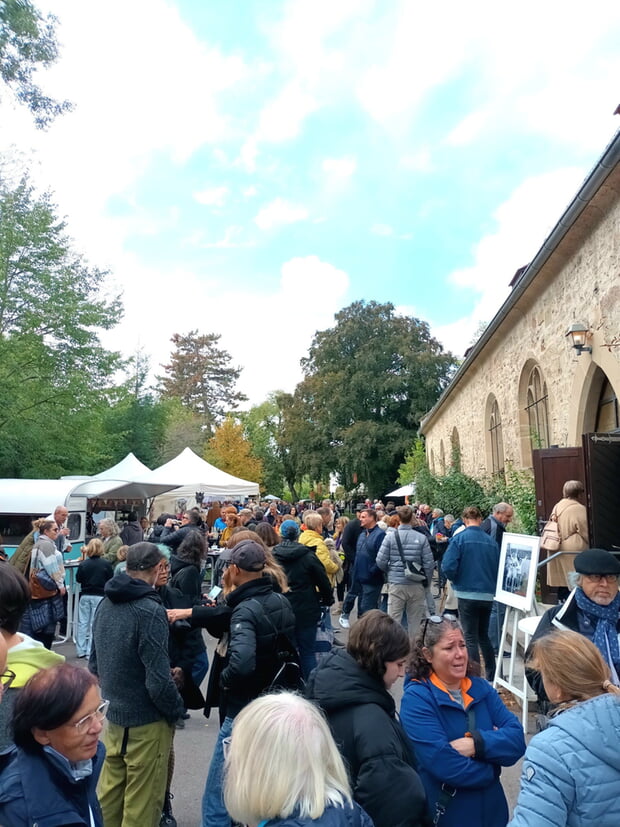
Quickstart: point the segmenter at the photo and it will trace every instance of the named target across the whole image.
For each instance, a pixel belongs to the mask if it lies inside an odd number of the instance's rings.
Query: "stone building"
[[[509,461],[515,468],[532,468],[532,449],[578,446],[584,433],[619,431],[620,361],[620,136],[618,132],[530,264],[517,272],[511,284],[513,290],[476,344],[472,347],[448,388],[421,423],[430,468],[440,475],[449,469],[453,447],[459,448],[462,471],[478,478],[501,471]],[[579,355],[566,331],[576,323],[585,323],[587,330],[585,346],[592,349]]]

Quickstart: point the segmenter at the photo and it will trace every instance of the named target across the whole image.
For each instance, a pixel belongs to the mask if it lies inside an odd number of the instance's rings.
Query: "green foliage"
[[[38,127],[46,127],[57,115],[72,109],[71,104],[66,101],[57,101],[43,93],[34,80],[35,74],[40,67],[47,67],[56,61],[58,56],[58,45],[55,32],[56,18],[50,14],[45,16],[28,0],[1,0],[0,5],[0,78],[11,95],[30,110]]]
[[[284,464],[281,457],[280,440],[282,425],[282,412],[277,400],[278,394],[270,394],[267,400],[261,404],[253,407],[247,412],[239,414],[239,419],[243,426],[245,436],[252,448],[252,453],[262,461],[262,477],[265,490],[270,494],[277,496],[281,496],[284,486]]]
[[[245,396],[234,389],[242,369],[230,366],[231,355],[217,346],[221,336],[214,334],[199,335],[196,329],[185,335],[175,334],[171,339],[175,348],[171,355],[170,363],[164,366],[166,376],[158,377],[161,392],[167,397],[176,397],[199,417],[203,428],[211,435],[227,413],[237,407],[239,403],[246,400]]]
[[[515,514],[510,530],[531,535],[537,535],[536,501],[534,477],[530,470],[518,470],[508,463],[504,475],[495,476],[486,482],[486,487],[489,491],[494,503],[502,501],[510,503],[513,507]]]
[[[358,480],[371,497],[383,493],[391,487],[410,443],[410,432],[417,429],[421,417],[433,406],[449,378],[454,364],[452,355],[443,353],[441,346],[430,334],[427,324],[415,318],[397,315],[392,304],[358,301],[336,314],[336,323],[333,328],[316,333],[307,359],[301,361],[305,377],[296,390],[288,412],[303,442],[299,445],[300,463],[313,480],[329,479],[330,472],[335,472],[346,489],[354,489]]]
[[[161,453],[162,464],[177,456],[186,446],[200,456],[203,455],[206,443],[206,439],[199,416],[184,405],[179,399],[173,398],[162,401],[166,415],[166,424]]]
[[[26,177],[14,188],[0,178],[0,474],[7,476],[57,476],[64,473],[84,473],[82,453],[88,462],[100,456],[99,450],[90,447],[90,440],[100,439],[100,406],[104,403],[108,377],[122,365],[118,354],[104,349],[100,344],[98,330],[114,327],[121,315],[120,299],[104,297],[105,273],[89,266],[73,251],[63,222],[58,219],[49,195],[37,196]]]
[[[406,485],[414,481],[420,472],[426,465],[426,457],[423,438],[417,437],[411,450],[406,454],[405,459],[398,471],[398,480],[401,485]]]

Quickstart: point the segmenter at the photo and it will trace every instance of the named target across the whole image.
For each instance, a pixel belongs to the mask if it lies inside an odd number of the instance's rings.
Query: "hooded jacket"
[[[513,765],[525,752],[525,743],[520,721],[505,706],[495,689],[482,678],[465,678],[461,683],[465,709],[451,697],[442,682],[433,673],[429,679],[407,681],[401,704],[401,719],[404,728],[415,747],[420,767],[420,773],[433,814],[443,783],[457,789],[440,821],[441,827],[463,827],[469,825],[480,827],[505,827],[508,819],[508,808],[500,780],[501,767]],[[468,733],[473,736],[476,752],[475,758],[464,757],[449,745],[451,741],[463,737]]]
[[[261,823],[260,827],[373,827],[373,823],[366,813],[355,803],[352,807],[328,807],[318,819],[301,818],[293,816],[282,819],[271,819]]]
[[[170,557],[170,568],[171,578],[170,585],[180,591],[185,595],[198,599],[201,597],[202,587],[202,580],[198,567],[189,561],[183,560],[173,553]]]
[[[168,625],[167,616],[159,596],[153,587],[141,580],[132,578],[125,572],[112,578],[105,586],[105,595],[96,612],[93,625],[93,640],[89,668],[100,680],[102,695],[110,701],[107,717],[114,724],[124,727],[137,727],[164,719],[173,724],[183,713],[183,704],[171,677],[168,653]]]
[[[307,697],[317,703],[325,712],[338,747],[345,760],[350,777],[354,798],[372,818],[376,827],[413,827],[430,824],[424,789],[417,771],[417,762],[408,738],[396,716],[394,699],[381,682],[363,669],[347,651],[335,650],[324,658],[310,676],[306,691]]]
[[[274,557],[284,570],[288,581],[289,591],[285,594],[293,609],[297,626],[304,627],[316,625],[321,616],[321,604],[328,606],[333,603],[333,591],[325,570],[312,548],[294,541],[285,539],[273,548]]]
[[[339,567],[331,558],[327,547],[321,534],[313,530],[307,529],[300,534],[299,543],[312,549],[323,566],[329,578],[331,585]]]
[[[620,822],[620,751],[617,744],[620,731],[620,699],[616,695],[605,694],[578,704],[551,719],[548,727],[534,737],[527,748],[523,765],[519,797],[510,827],[522,827],[543,824],[547,827],[616,827]]]
[[[105,747],[99,741],[96,754],[92,761],[92,774],[76,781],[70,771],[68,761],[56,753],[42,749],[32,752],[13,747],[0,755],[0,824],[10,827],[79,827],[103,827],[103,820],[96,794],[96,787],[105,754]],[[90,811],[93,817],[91,822]]]

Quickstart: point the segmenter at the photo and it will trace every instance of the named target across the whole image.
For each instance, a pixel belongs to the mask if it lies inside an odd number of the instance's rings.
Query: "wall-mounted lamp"
[[[592,353],[592,348],[585,345],[589,331],[589,327],[586,323],[576,322],[571,325],[567,331],[566,336],[571,338],[572,347],[576,349],[578,357],[584,352]]]

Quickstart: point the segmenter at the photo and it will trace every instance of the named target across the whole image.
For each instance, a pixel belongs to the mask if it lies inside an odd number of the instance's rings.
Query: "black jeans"
[[[486,679],[492,682],[495,674],[495,656],[493,647],[489,637],[489,624],[493,603],[489,601],[465,599],[458,597],[458,603],[459,617],[464,633],[465,640],[470,660],[480,664],[480,650],[484,659]]]

